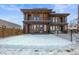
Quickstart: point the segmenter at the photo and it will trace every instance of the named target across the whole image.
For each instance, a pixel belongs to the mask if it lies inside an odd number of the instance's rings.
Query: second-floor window
[[[40,17],[38,16],[34,16],[34,20],[39,21],[40,19]]]
[[[31,15],[28,15],[28,20],[32,20],[32,19]]]

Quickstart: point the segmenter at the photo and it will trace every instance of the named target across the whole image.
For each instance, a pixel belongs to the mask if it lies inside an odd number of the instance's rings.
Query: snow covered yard
[[[75,54],[73,51],[73,49],[65,48],[51,48],[43,49],[45,48],[41,49],[36,48],[38,49],[34,48],[36,49],[32,48],[32,49],[18,48],[0,48],[0,54],[2,55],[6,54],[4,55],[66,55]]]
[[[28,55],[30,54],[31,56],[32,54],[35,55],[41,55],[39,54],[46,55],[52,55],[50,54],[54,55],[58,55],[56,54],[60,55],[61,53],[62,55],[66,54],[64,55],[69,54],[79,54],[78,52],[79,48],[75,47],[74,43],[70,42],[70,41],[56,36],[52,34],[48,34],[44,35],[43,34],[41,35],[37,35],[25,34],[27,35],[23,35],[11,37],[6,38],[2,39],[1,37],[0,44],[0,54],[8,54],[9,55],[10,54],[15,55],[19,54],[23,55],[21,54]]]

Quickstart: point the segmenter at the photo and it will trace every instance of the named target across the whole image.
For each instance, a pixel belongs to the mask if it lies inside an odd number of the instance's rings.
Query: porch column
[[[50,33],[50,24],[48,24],[48,33]]]
[[[29,25],[27,24],[25,24],[25,33],[29,33]]]
[[[25,23],[23,23],[23,32],[25,35],[26,28],[25,27]]]

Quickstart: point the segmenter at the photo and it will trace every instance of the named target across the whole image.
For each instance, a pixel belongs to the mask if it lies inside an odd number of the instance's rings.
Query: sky
[[[49,8],[57,12],[58,13],[70,13],[69,17],[68,15],[68,21],[67,19],[68,23],[75,23],[76,21],[75,20],[77,19],[77,15],[78,11],[77,9],[78,5],[76,4],[0,4],[0,19],[6,20],[10,22],[12,22],[20,25],[23,26],[22,24],[24,23],[22,23],[23,19],[23,14],[20,9],[27,8]]]

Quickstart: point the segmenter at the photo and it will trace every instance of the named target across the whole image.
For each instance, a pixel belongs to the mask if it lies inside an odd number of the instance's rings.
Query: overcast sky
[[[70,15],[68,17],[68,23],[73,22],[74,22],[77,17],[77,5],[75,4],[0,4],[0,19],[3,19],[14,23],[18,24],[22,26],[23,16],[22,12],[19,10],[22,8],[50,8],[57,12],[58,13],[70,13]]]

